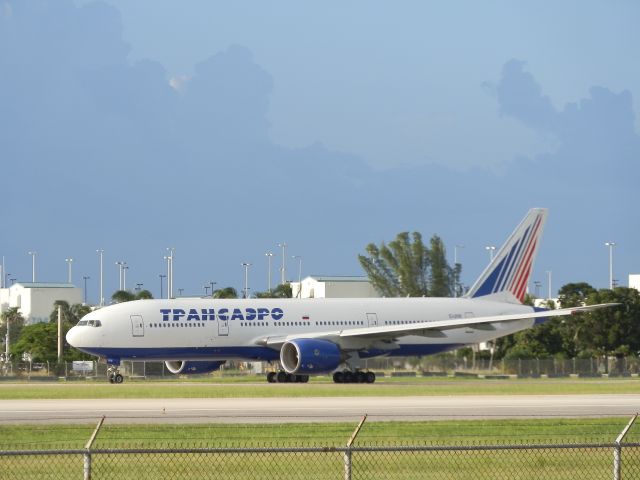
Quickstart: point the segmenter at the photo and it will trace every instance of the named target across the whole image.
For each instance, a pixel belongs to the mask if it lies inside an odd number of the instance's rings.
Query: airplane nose
[[[77,343],[79,339],[79,336],[78,327],[73,327],[67,332],[66,336],[66,340],[68,344],[74,347],[78,347]]]

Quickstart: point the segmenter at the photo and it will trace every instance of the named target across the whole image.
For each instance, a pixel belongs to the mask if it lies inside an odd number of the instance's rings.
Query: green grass
[[[231,381],[219,382],[149,382],[133,381],[118,385],[112,385],[105,382],[42,383],[0,383],[0,400],[9,399],[155,398],[247,398],[357,396],[418,396],[441,395],[503,395],[562,394],[634,394],[640,392],[640,379],[559,379],[525,380],[425,379],[383,379],[375,384],[334,384],[321,377],[306,384],[268,384],[260,378],[253,383]]]
[[[593,419],[543,419],[386,422],[366,422],[358,435],[356,445],[362,446],[379,445],[446,445],[548,443],[612,442],[628,422],[628,418],[614,417]],[[93,448],[222,447],[276,447],[345,446],[358,422],[283,424],[228,424],[218,423],[187,425],[160,424],[134,425],[109,424],[108,420],[101,428]],[[0,425],[0,450],[51,448],[83,448],[95,428],[94,424],[78,425]],[[640,437],[633,428],[629,437],[630,441],[638,441]]]
[[[542,478],[565,479],[587,479],[610,478],[612,467],[612,448],[605,447],[585,449],[540,449],[480,451],[390,452],[353,452],[353,478],[382,478],[405,479],[426,478],[533,479]],[[118,480],[168,478],[184,479],[207,478],[283,478],[305,479],[344,478],[344,461],[342,452],[321,452],[293,453],[226,453],[94,454],[92,458],[93,478]],[[627,418],[583,419],[406,422],[365,422],[355,446],[423,445],[503,445],[612,442],[627,422]],[[93,449],[141,448],[268,447],[344,447],[355,426],[354,422],[329,424],[226,425],[222,424],[178,425],[103,425]],[[42,425],[0,426],[0,450],[24,449],[83,448],[95,425]],[[82,470],[82,455],[63,456],[0,456],[0,470],[6,478],[27,479],[80,478]],[[632,473],[640,468],[640,448],[624,450],[626,478],[632,478]],[[628,441],[639,441],[633,428]]]

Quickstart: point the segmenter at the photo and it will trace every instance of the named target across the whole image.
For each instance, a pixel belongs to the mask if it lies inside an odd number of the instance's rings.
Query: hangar
[[[69,283],[20,282],[16,282],[9,287],[0,289],[0,313],[12,308],[17,307],[25,320],[25,325],[29,325],[42,322],[48,322],[55,301],[60,300],[67,301],[70,305],[82,303],[82,290]]]

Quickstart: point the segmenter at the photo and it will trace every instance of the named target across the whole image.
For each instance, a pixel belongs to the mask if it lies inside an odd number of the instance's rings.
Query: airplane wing
[[[403,336],[414,335],[429,337],[436,337],[441,336],[443,331],[466,327],[475,327],[479,329],[492,329],[491,323],[515,321],[525,319],[564,316],[593,311],[597,309],[620,305],[617,303],[595,305],[515,314],[499,315],[462,319],[451,319],[410,324],[361,328],[355,328],[314,333],[297,334],[285,336],[276,336],[258,340],[258,344],[276,348],[288,341],[300,338],[309,338],[324,339],[339,343],[343,340],[367,339],[371,341],[392,340]]]

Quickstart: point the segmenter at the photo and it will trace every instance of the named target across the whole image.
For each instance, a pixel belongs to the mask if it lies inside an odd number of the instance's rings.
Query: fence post
[[[104,421],[105,417],[106,416],[102,416],[97,425],[92,435],[88,441],[85,446],[85,452],[83,456],[83,480],[91,480],[91,453],[90,449]]]
[[[344,453],[344,475],[345,480],[351,480],[352,476],[352,453],[351,448],[359,432],[367,418],[367,414],[365,414],[360,421],[346,445],[346,449]]]
[[[639,414],[635,414],[631,419],[627,425],[620,434],[615,441],[614,450],[614,457],[613,476],[614,480],[621,480],[621,462],[622,446],[621,444],[628,432],[631,427]]]

